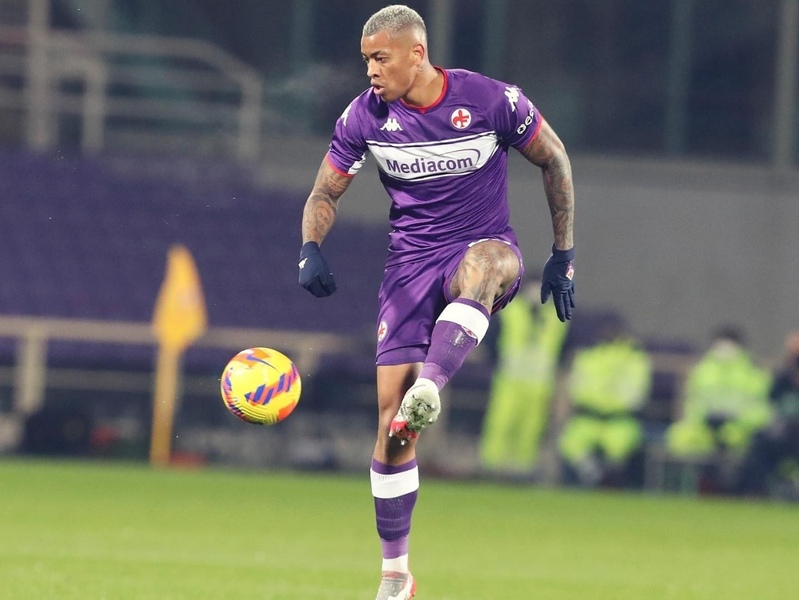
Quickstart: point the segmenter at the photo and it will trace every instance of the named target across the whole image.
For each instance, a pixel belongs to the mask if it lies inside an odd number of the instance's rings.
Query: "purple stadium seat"
[[[12,225],[0,241],[2,289],[0,293],[0,313],[32,316],[149,321],[164,273],[167,251],[172,244],[183,243],[192,252],[200,271],[211,325],[362,333],[374,329],[377,295],[387,240],[385,230],[338,223],[326,244],[326,252],[339,280],[339,293],[324,300],[313,298],[296,282],[300,219],[304,197],[294,192],[257,189],[249,173],[240,166],[176,161],[172,165],[138,158],[113,157],[84,159],[8,152],[0,154],[0,219]],[[125,351],[103,347],[83,351],[66,344],[54,345],[54,357],[126,356]]]

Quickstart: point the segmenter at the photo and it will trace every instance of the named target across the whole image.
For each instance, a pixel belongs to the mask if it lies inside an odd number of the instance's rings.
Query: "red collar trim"
[[[444,77],[444,83],[440,95],[429,105],[422,107],[411,105],[401,99],[400,100],[405,107],[409,109],[418,111],[423,114],[439,105],[443,100],[448,90],[448,74],[445,69],[438,67],[433,67],[438,71],[442,73]]]

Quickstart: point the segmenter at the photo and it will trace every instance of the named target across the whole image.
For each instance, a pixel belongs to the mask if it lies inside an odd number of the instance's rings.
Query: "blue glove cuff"
[[[317,242],[313,241],[309,241],[303,245],[301,249],[300,258],[304,258],[310,255],[319,253],[319,246]]]
[[[574,260],[574,247],[567,250],[559,250],[553,245],[551,250],[553,259],[556,262],[566,262]]]

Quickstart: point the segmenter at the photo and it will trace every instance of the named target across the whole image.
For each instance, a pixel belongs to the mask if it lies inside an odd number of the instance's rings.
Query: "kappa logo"
[[[350,111],[352,107],[352,102],[351,102],[344,111],[340,117],[345,127],[347,126],[347,121],[349,114]]]
[[[460,129],[465,129],[470,125],[472,118],[471,114],[468,110],[463,108],[459,108],[451,113],[451,123],[455,128]]]
[[[518,88],[507,86],[504,93],[506,97],[507,97],[512,109],[512,113],[516,111],[516,105],[519,100],[519,92]]]
[[[382,131],[394,132],[399,131],[404,131],[401,125],[397,119],[391,116],[380,129]]]

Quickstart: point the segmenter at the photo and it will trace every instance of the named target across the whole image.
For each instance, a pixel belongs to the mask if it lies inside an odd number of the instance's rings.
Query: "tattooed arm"
[[[537,135],[521,152],[529,162],[541,168],[545,193],[551,214],[554,238],[554,245],[557,249],[566,250],[574,246],[573,234],[574,194],[571,167],[564,145],[546,121],[542,121],[541,127]]]
[[[303,245],[300,253],[299,270],[299,283],[316,297],[327,297],[336,291],[335,279],[327,262],[321,254],[319,247],[334,224],[337,212],[338,200],[347,188],[352,178],[338,173],[329,163],[326,157],[320,166],[313,189],[304,206],[302,224],[302,233]]]
[[[334,170],[325,157],[321,164],[311,193],[308,198],[304,207],[302,223],[302,238],[303,244],[311,241],[321,245],[323,241],[335,222],[339,200],[350,184],[352,178],[341,174]]]

